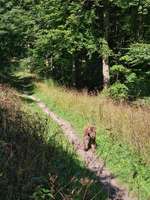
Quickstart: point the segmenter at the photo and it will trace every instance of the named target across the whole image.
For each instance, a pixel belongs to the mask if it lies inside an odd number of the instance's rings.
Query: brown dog
[[[96,128],[94,126],[90,126],[84,129],[83,143],[84,149],[86,151],[88,151],[90,148],[95,151],[96,147]]]

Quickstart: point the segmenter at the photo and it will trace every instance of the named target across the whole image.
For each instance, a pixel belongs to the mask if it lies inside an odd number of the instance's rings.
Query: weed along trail
[[[26,96],[37,103],[36,104],[43,110],[44,114],[45,113],[51,118],[61,127],[63,131],[65,136],[68,138],[69,142],[73,145],[76,152],[84,161],[87,168],[93,172],[94,172],[98,179],[105,192],[107,192],[109,197],[108,200],[135,200],[135,197],[130,196],[128,191],[125,187],[120,185],[117,180],[110,171],[106,169],[104,162],[99,158],[91,150],[85,151],[83,150],[83,146],[77,134],[69,122],[66,121],[61,118],[53,112],[49,110],[49,109],[45,104],[44,102],[34,96]]]

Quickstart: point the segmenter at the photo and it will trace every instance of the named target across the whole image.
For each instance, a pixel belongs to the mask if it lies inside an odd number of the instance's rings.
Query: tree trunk
[[[104,57],[102,58],[103,72],[103,87],[104,89],[108,87],[109,85],[110,79],[109,68],[108,61],[108,57]]]
[[[76,87],[76,69],[75,62],[75,58],[73,56],[72,63],[72,86],[75,87]]]
[[[138,40],[141,41],[143,40],[143,17],[141,13],[139,16],[139,27],[138,36]]]
[[[102,55],[102,59],[103,75],[103,88],[107,88],[109,85],[110,80],[109,69],[109,59],[108,55],[104,55],[103,57]],[[107,43],[108,42],[109,26],[109,15],[107,1],[108,0],[104,1],[104,8],[103,19],[103,23],[104,39]]]
[[[138,34],[138,41],[142,41],[143,39],[143,27],[144,29],[143,20],[143,6],[141,0],[139,0],[138,9],[141,7],[140,13],[139,14],[137,10],[138,20],[138,32],[137,30]]]

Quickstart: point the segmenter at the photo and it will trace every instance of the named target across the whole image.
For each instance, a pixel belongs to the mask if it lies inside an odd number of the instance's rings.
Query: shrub
[[[110,87],[108,93],[109,91],[109,94],[113,99],[118,100],[126,100],[128,97],[128,89],[126,85],[119,82],[118,82],[116,83],[115,83]]]
[[[126,77],[130,72],[131,71],[122,65],[114,65],[110,68],[111,80],[112,82],[116,81],[115,82],[119,80],[119,81],[124,82],[126,78]]]

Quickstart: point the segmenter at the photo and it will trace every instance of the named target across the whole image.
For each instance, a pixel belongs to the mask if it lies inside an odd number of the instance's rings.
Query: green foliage
[[[114,0],[100,1],[96,0],[92,1],[85,1],[37,0],[26,0],[18,2],[14,0],[0,0],[0,42],[1,68],[7,69],[5,64],[10,64],[10,68],[14,70],[11,64],[18,63],[18,67],[23,65],[28,69],[34,71],[47,78],[51,77],[62,84],[79,88],[94,88],[103,89],[103,64],[102,59],[106,59],[110,65],[123,65],[124,69],[120,66],[120,68],[110,68],[112,76],[111,79],[111,85],[117,80],[126,85],[132,80],[132,89],[134,88],[133,83],[138,81],[133,81],[133,76],[134,72],[138,80],[145,80],[144,84],[148,86],[149,82],[147,80],[149,77],[150,49],[149,45],[150,37],[149,24],[150,0],[145,0],[141,1],[135,0]]]
[[[32,57],[28,57],[20,59],[20,64],[19,62],[20,65],[19,66],[21,71],[25,71],[30,69],[32,62]]]
[[[114,92],[114,87],[115,89],[117,84],[117,88],[118,86],[118,81],[120,86],[120,83],[122,86],[127,88],[128,89],[125,96],[126,96],[126,100],[127,98],[131,99],[135,99],[137,97],[142,96],[149,95],[149,88],[148,90],[149,81],[144,79],[143,77],[146,76],[146,74],[144,75],[142,72],[142,76],[139,72],[139,70],[133,70],[133,68],[125,67],[122,65],[113,65],[111,68],[110,73],[111,71],[111,81],[112,85],[111,85],[109,90],[108,93],[110,93],[110,97],[111,96],[115,96],[111,94],[111,93],[112,87]],[[117,94],[116,91],[115,90],[116,95],[117,95],[118,92],[118,98],[119,97],[120,99],[122,95],[119,95],[119,90],[122,94],[121,89],[120,91],[119,88]],[[124,99],[124,94],[123,97]],[[115,85],[115,87],[113,86]]]
[[[126,85],[119,82],[117,82],[112,85],[111,86],[109,89],[109,93],[112,98],[116,100],[124,100],[128,99],[128,87]]]
[[[141,67],[147,67],[147,69],[150,64],[150,44],[140,43],[136,43],[138,44],[132,44],[128,50],[127,54],[120,59],[120,60],[125,62],[132,67],[138,66]],[[148,68],[147,70],[149,70]]]
[[[37,200],[50,200],[54,199],[54,197],[51,193],[49,189],[41,188],[43,187],[39,186],[35,189],[37,190],[33,193],[32,198],[32,199]]]
[[[122,65],[113,65],[111,68],[111,73],[115,75],[118,75],[116,74],[121,73],[125,75],[125,74],[129,73],[129,70],[125,67]]]
[[[126,77],[124,83],[126,84],[130,91],[130,96],[146,96],[150,94],[149,91],[149,84],[150,86],[149,78],[150,68],[149,70],[150,62],[150,53],[149,55],[150,49],[150,45],[148,44],[142,43],[138,43],[136,44],[132,44],[125,55],[120,58],[120,61],[125,63],[123,64],[128,67],[129,71],[129,73],[124,77]]]
[[[110,70],[111,80],[112,84],[113,83],[117,81],[119,81],[124,82],[128,76],[130,72],[131,71],[122,65],[113,65]]]
[[[112,50],[109,48],[108,43],[105,39],[101,38],[99,39],[97,45],[98,43],[98,51],[102,57],[107,57],[111,55],[112,54]]]
[[[30,14],[21,8],[17,7],[18,6],[13,6],[12,2],[7,3],[6,1],[3,6],[4,6],[0,11],[0,41],[1,45],[0,46],[1,62],[11,61],[12,58],[17,57],[23,57],[26,55],[28,47],[32,44],[34,36],[33,38],[34,22]]]

